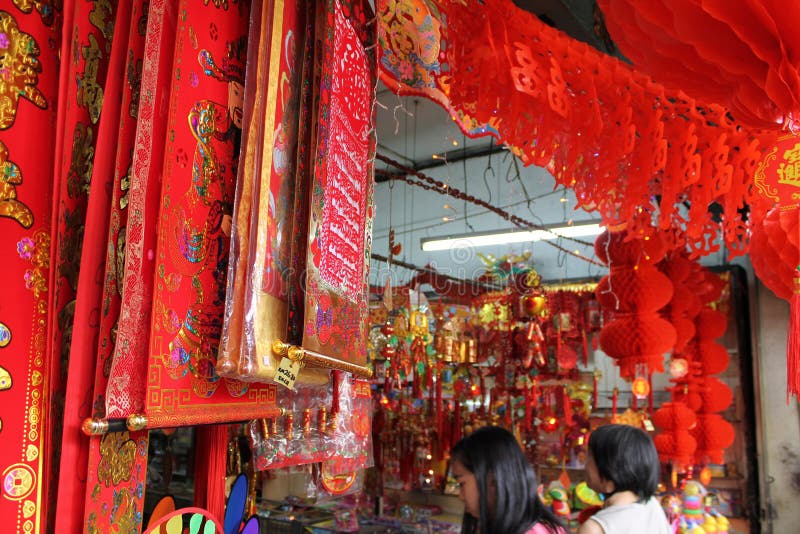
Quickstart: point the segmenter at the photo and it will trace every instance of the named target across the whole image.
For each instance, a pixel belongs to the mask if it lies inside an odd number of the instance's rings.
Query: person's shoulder
[[[596,521],[593,517],[589,517],[579,528],[576,534],[604,534],[604,529],[600,522]]]

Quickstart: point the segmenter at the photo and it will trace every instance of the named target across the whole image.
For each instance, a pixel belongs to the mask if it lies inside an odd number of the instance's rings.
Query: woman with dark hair
[[[612,424],[599,427],[592,432],[589,439],[586,472],[588,486],[605,497],[603,508],[584,522],[577,534],[632,534],[637,533],[666,534],[671,531],[663,510],[654,496],[659,481],[659,463],[656,449],[649,435],[641,429],[626,425]]]
[[[487,426],[479,429],[459,441],[451,451],[451,471],[460,487],[460,499],[464,502],[465,508],[461,534],[566,534],[555,516],[537,497],[537,482],[534,472],[513,435],[501,427]]]

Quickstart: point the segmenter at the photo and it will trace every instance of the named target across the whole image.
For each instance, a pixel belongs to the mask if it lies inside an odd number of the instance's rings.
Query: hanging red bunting
[[[758,161],[777,136],[778,130],[754,130],[734,121],[725,108],[711,101],[694,100],[677,91],[669,91],[632,67],[570,38],[507,0],[488,2],[426,2],[418,0],[378,3],[381,79],[399,94],[422,94],[442,104],[468,135],[494,135],[526,163],[548,167],[560,185],[573,188],[582,208],[597,212],[611,227],[626,223],[633,234],[651,235],[659,225],[675,246],[687,244],[696,256],[716,250],[714,239],[720,226],[709,215],[707,206],[716,201],[722,207],[724,239],[733,255],[746,251],[747,226],[739,210],[745,205],[752,205],[758,194],[750,185]]]

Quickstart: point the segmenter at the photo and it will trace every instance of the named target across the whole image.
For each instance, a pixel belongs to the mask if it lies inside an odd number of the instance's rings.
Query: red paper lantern
[[[665,463],[670,462],[683,466],[691,464],[697,448],[697,442],[693,435],[687,431],[677,431],[655,435],[654,442],[660,460]]]
[[[638,265],[644,263],[654,264],[662,260],[667,251],[665,241],[657,234],[646,239],[632,238],[626,231],[614,232],[605,231],[595,240],[594,249],[599,260],[612,267],[616,264],[629,265]]]
[[[724,410],[733,402],[733,393],[729,386],[717,378],[708,376],[701,379],[698,384],[699,394],[702,404],[702,412],[707,413],[719,412]]]
[[[672,284],[669,278],[653,266],[648,264],[641,264],[636,267],[623,266],[619,267],[612,266],[609,274],[601,279],[595,291],[598,302],[605,309],[614,312],[632,312],[636,310],[657,310],[667,305],[672,297]]]
[[[700,339],[707,339],[714,340],[724,335],[727,328],[727,317],[722,312],[708,308],[705,308],[700,312],[695,320],[697,328],[697,334]]]
[[[788,301],[792,297],[793,285],[793,280],[797,266],[800,261],[800,210],[796,208],[784,209],[780,207],[775,207],[766,214],[761,220],[757,220],[752,223],[750,244],[750,258],[756,275],[775,295]]]
[[[696,359],[702,370],[703,374],[708,375],[719,374],[726,370],[729,363],[730,357],[724,346],[716,342],[710,342],[700,341],[696,347]]]
[[[697,419],[695,412],[690,409],[685,403],[679,402],[665,402],[653,415],[653,421],[655,425],[661,429],[669,431],[682,430],[689,431],[695,426]]]
[[[643,3],[632,0],[599,0],[608,30],[624,55],[641,71],[649,74],[672,89],[683,91],[695,99],[723,104],[740,121],[751,126],[770,128],[783,123],[791,116],[800,116],[800,69],[796,60],[800,52],[800,40],[795,37],[794,23],[800,16],[800,5],[793,2],[778,3],[754,0],[734,3],[706,2],[677,2],[665,0],[653,0]]]
[[[698,423],[692,433],[697,442],[697,449],[695,453],[695,459],[697,464],[716,463],[724,463],[724,449],[732,445],[735,438],[735,433],[732,425],[718,414],[698,414]]]
[[[635,364],[647,364],[652,372],[663,372],[664,354],[673,348],[676,337],[676,331],[672,324],[655,313],[637,315],[631,314],[620,315],[605,325],[600,333],[600,345],[603,351],[616,360],[620,368],[620,374],[624,377],[631,377],[635,375]]]

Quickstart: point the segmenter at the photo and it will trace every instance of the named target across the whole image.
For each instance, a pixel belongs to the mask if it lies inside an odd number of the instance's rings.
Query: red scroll
[[[110,418],[123,418],[143,411],[152,301],[157,217],[160,197],[163,154],[166,136],[167,106],[177,19],[177,7],[167,0],[150,0],[142,63],[137,115],[137,127],[133,152],[131,156],[130,185],[127,196],[128,208],[128,219],[125,231],[125,251],[121,301],[117,329],[117,335],[106,388],[106,416]]]
[[[305,233],[307,226],[302,223],[307,207],[302,205],[297,211],[297,198],[307,186],[295,187],[308,181],[308,169],[298,155],[298,133],[303,126],[300,118],[307,118],[308,98],[303,98],[312,84],[309,64],[314,51],[313,20],[313,2],[280,1],[264,9],[260,42],[253,66],[257,69],[252,84],[248,85],[246,93],[253,96],[252,120],[248,127],[237,188],[236,220],[233,253],[228,284],[234,290],[228,296],[219,371],[224,376],[239,376],[247,380],[271,380],[276,370],[271,344],[277,339],[286,340],[290,287],[300,275],[292,266],[293,234]]]
[[[327,23],[330,30],[323,35],[329,36],[324,45],[324,64],[321,83],[322,90],[317,117],[316,154],[312,187],[305,311],[304,348],[359,365],[366,364],[366,343],[368,279],[368,269],[373,211],[372,188],[372,158],[375,146],[373,127],[374,68],[357,28],[366,21],[364,13],[351,8],[349,20],[339,2],[328,1]]]
[[[263,385],[248,387],[247,383],[220,377],[215,370],[222,325],[236,171],[239,153],[248,13],[241,4],[234,9],[221,5],[182,1],[178,11],[182,14],[178,23],[168,125],[168,141],[165,155],[157,247],[155,253],[156,266],[145,411],[151,427],[232,421],[266,415],[275,410],[275,387]]]
[[[53,151],[58,82],[58,50],[49,46],[49,41],[59,41],[59,33],[54,25],[52,7],[44,2],[26,11],[7,1],[0,13],[0,53],[3,57],[3,79],[0,83],[0,258],[0,277],[3,281],[3,296],[0,300],[0,426],[0,517],[4,526],[32,533],[43,532],[46,502],[43,486],[46,478],[43,462],[49,442],[45,429],[45,414],[47,381],[45,344],[48,319],[48,283],[50,264],[50,228],[51,220]],[[32,149],[32,139],[42,149]]]

